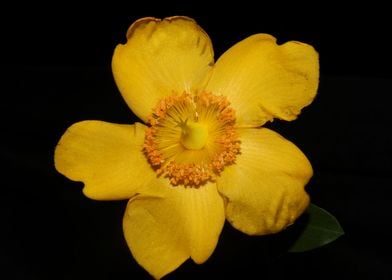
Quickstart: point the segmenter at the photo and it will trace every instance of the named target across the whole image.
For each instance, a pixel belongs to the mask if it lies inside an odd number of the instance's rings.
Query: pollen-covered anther
[[[209,181],[213,181],[223,171],[225,166],[235,163],[236,156],[240,151],[240,144],[235,128],[235,112],[225,97],[204,92],[196,95],[185,93],[164,98],[158,103],[148,121],[150,126],[146,130],[144,146],[144,152],[149,162],[158,175],[168,178],[173,186],[182,185],[192,187],[199,187]]]
[[[165,169],[166,175],[170,180],[173,185],[177,185],[182,184],[186,186],[191,186],[198,187],[202,184],[208,180],[212,179],[212,174],[210,169],[194,163],[186,164],[178,164],[173,161],[167,165]]]

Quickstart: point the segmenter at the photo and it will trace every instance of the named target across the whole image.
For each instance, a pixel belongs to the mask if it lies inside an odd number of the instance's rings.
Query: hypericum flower
[[[85,182],[83,193],[89,198],[101,200],[129,199],[123,222],[125,239],[136,261],[157,279],[174,270],[190,257],[197,263],[204,263],[214,251],[226,218],[233,227],[249,235],[260,235],[278,232],[294,222],[309,204],[309,198],[304,189],[313,172],[308,160],[296,146],[276,133],[261,126],[274,118],[290,121],[296,119],[302,108],[311,103],[317,91],[319,75],[317,52],[308,44],[292,41],[278,46],[274,37],[266,34],[253,35],[234,45],[214,63],[212,44],[207,34],[190,18],[178,16],[164,19],[142,18],[132,24],[127,33],[127,44],[116,46],[112,62],[114,77],[120,91],[128,105],[145,124],[122,125],[98,121],[82,121],[71,126],[61,138],[55,152],[55,165],[58,171],[73,180]]]

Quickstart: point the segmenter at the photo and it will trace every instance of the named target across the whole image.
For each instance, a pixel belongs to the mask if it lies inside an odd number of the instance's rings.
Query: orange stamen
[[[182,185],[192,187],[199,187],[209,181],[214,181],[216,177],[223,171],[225,166],[230,165],[235,163],[236,156],[240,151],[240,143],[235,127],[235,111],[230,107],[227,99],[222,96],[216,96],[210,93],[204,92],[194,96],[188,93],[170,96],[163,99],[158,103],[148,121],[150,125],[146,130],[144,146],[144,152],[153,169],[156,170],[158,176],[163,176],[168,178],[173,186]],[[181,132],[187,124],[188,120],[201,123],[210,129],[208,143],[199,150],[193,151],[195,157],[185,153],[189,150],[181,145]]]

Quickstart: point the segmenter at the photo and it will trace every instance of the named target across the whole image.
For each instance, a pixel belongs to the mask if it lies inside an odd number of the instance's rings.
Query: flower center
[[[190,122],[186,121],[181,125],[180,126],[182,130],[181,137],[181,143],[186,149],[193,150],[199,150],[203,148],[206,144],[208,137],[208,130],[206,126],[197,122],[190,121]]]
[[[144,152],[149,162],[158,175],[168,178],[173,186],[180,185],[192,187],[198,187],[209,181],[213,181],[223,171],[224,167],[234,163],[237,155],[240,151],[240,144],[235,127],[235,113],[224,96],[216,96],[210,93],[202,93],[195,95],[184,93],[163,98],[157,105],[148,121],[150,126],[146,130],[144,146]]]

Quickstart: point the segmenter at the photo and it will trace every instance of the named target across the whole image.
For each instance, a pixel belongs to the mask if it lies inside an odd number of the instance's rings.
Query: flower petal
[[[124,199],[130,198],[140,189],[156,178],[156,174],[151,168],[142,152],[144,137],[145,126],[139,123],[132,125],[125,125],[115,124],[99,121],[84,121],[74,124],[64,133],[57,146],[55,152],[55,166],[58,171],[70,179],[77,181],[83,181],[85,184],[83,191],[86,196],[93,199],[103,200]]]
[[[164,19],[146,18],[138,20],[132,24],[127,33],[127,43],[116,47],[112,61],[112,66],[114,77],[119,89],[130,108],[140,118],[145,121],[161,98],[175,93],[192,92],[205,84],[208,74],[212,68],[213,62],[213,53],[212,44],[207,34],[190,18],[178,16]]]
[[[160,179],[155,182],[162,192],[162,198],[151,197],[140,195],[131,199],[128,205],[123,222],[124,234],[131,251],[137,262],[156,278],[160,278],[174,270],[190,257],[197,263],[201,263],[207,260],[215,248],[225,220],[223,199],[218,193],[215,184],[208,184],[198,188],[178,186],[172,187],[167,179]]]
[[[294,120],[303,108],[311,103],[317,91],[319,75],[318,56],[317,52],[309,45],[295,41],[291,41],[277,46],[275,37],[265,34],[256,34],[236,44],[222,55],[217,62],[207,89],[215,94],[220,94],[228,96],[231,103],[236,112],[237,124],[244,127],[258,127],[275,117],[286,120]]]
[[[276,133],[266,128],[259,129],[240,129],[241,149],[241,154],[237,156],[236,163],[227,167],[217,181],[218,189],[228,199],[226,211],[226,216],[228,220],[234,227],[243,232],[252,235],[259,235],[277,232],[289,225],[304,211],[309,202],[309,198],[305,191],[304,187],[312,175],[312,169],[310,163],[301,151],[293,144]]]

